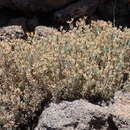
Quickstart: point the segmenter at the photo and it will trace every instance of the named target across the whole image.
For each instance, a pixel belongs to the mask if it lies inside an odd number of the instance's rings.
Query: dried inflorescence
[[[40,110],[39,106],[41,102],[45,102],[45,100],[50,100],[53,96],[53,99],[58,100],[73,100],[79,98],[83,98],[97,100],[100,98],[105,100],[110,99],[113,95],[115,91],[123,89],[128,91],[130,87],[130,63],[129,59],[130,55],[130,33],[127,28],[123,31],[114,27],[112,27],[111,23],[107,23],[102,21],[93,22],[89,25],[86,25],[84,20],[80,20],[82,21],[76,23],[76,27],[69,23],[72,29],[66,32],[65,30],[57,31],[52,29],[55,33],[46,33],[46,35],[39,39],[34,36],[25,41],[23,40],[15,40],[8,42],[4,42],[4,41],[0,43],[0,77],[0,125],[7,128],[11,127],[15,127],[21,124],[27,123],[28,119],[33,118],[34,112]]]

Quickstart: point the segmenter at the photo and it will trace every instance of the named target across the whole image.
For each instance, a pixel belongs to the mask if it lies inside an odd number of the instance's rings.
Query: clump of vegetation
[[[91,25],[86,25],[84,20],[80,20],[80,22],[77,22],[75,27],[70,23],[69,23],[72,29],[68,31],[63,30],[57,31],[52,29],[55,33],[50,33],[45,37],[36,40],[35,36],[31,37],[27,41],[21,40],[15,40],[7,42],[0,42],[0,104],[0,124],[2,127],[11,128],[26,123],[28,119],[33,118],[33,113],[39,110],[39,104],[44,101],[52,99],[56,100],[72,100],[82,98],[98,100],[100,98],[107,100],[111,98],[117,90],[130,90],[130,45],[130,33],[129,29],[125,29],[122,31],[116,27],[112,27],[112,23],[107,23],[103,21],[92,21]]]

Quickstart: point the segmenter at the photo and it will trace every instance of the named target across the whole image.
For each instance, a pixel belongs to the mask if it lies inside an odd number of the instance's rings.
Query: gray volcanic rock
[[[58,104],[52,103],[51,103],[49,107],[44,110],[41,115],[37,126],[35,129],[36,130],[130,130],[130,93],[126,93],[118,92],[120,93],[116,93],[114,100],[114,104],[108,105],[110,106],[104,106],[106,107],[95,105],[90,103],[85,100],[76,100],[72,102],[64,101]]]
[[[49,108],[48,108],[44,111],[43,112],[39,121],[38,126],[34,129],[37,130],[49,130],[50,127],[50,129],[59,130],[80,130],[88,130],[91,128],[92,130],[96,130],[104,127],[105,125],[107,128],[107,121],[109,113],[108,114],[107,109],[102,108],[102,107],[91,104],[84,100],[78,100],[71,102],[63,101],[62,103],[58,104],[54,104],[52,103]],[[98,125],[97,123],[98,121]]]
[[[0,28],[0,41],[14,39],[18,39],[21,38],[19,39],[24,38],[26,37],[26,35],[24,31],[21,26],[10,26],[6,27]]]
[[[50,27],[42,26],[37,26],[36,28],[35,26],[35,30],[34,33],[35,31],[34,38],[34,39],[38,39],[37,40],[43,37],[45,37],[49,35],[49,36],[53,36],[54,32],[55,34],[58,33],[56,29]]]
[[[114,104],[111,106],[110,107],[111,112],[113,120],[113,121],[115,124],[115,125],[118,129],[119,130],[130,130],[130,92],[124,93],[120,91],[116,93],[114,99]]]

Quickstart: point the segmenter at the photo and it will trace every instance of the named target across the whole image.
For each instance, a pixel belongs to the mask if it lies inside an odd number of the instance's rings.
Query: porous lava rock
[[[90,103],[87,101],[82,99],[73,101],[72,102],[64,101],[58,104],[54,103],[51,103],[42,113],[39,120],[37,127],[36,126],[35,130],[130,130],[130,92],[126,93],[118,92],[115,95],[114,99],[114,103],[108,106],[101,106]]]
[[[88,101],[82,100],[76,100],[72,102],[63,101],[62,103],[58,104],[56,104],[52,103],[49,108],[48,108],[44,111],[43,112],[39,121],[39,123],[35,130],[49,130],[50,127],[50,129],[61,130],[82,130],[88,130],[91,128],[93,128],[93,130],[96,130],[102,127],[105,127],[102,125],[109,125],[107,124],[106,124],[108,117],[109,114],[108,114],[106,109],[100,107],[87,102]],[[92,123],[96,122],[95,123],[95,124]],[[98,125],[97,123],[98,121]]]

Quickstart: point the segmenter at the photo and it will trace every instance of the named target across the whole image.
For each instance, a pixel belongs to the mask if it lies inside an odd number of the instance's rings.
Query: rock
[[[117,92],[114,99],[114,104],[112,104],[108,106],[101,106],[95,105],[90,103],[85,100],[79,99],[81,100],[77,100],[70,102],[66,101],[62,101],[62,102],[58,104],[52,103],[49,106],[49,107],[44,110],[41,115],[37,126],[35,129],[36,130],[51,130],[49,129],[58,130],[130,130],[130,93],[127,93]]]
[[[57,9],[62,7],[72,2],[73,1],[75,0],[54,0],[56,1],[52,0],[3,0],[5,1],[1,0],[0,1],[0,7],[2,8],[7,7],[5,8],[10,8],[14,10],[17,10],[25,12],[33,12],[40,11],[45,13],[48,12],[55,10],[57,10]]]
[[[115,115],[112,116],[112,121],[113,121],[116,129],[119,130],[130,130],[130,117],[128,118],[121,116],[117,115],[113,116]]]
[[[12,0],[0,0],[0,9],[10,10],[11,11],[12,9],[12,12],[17,14],[18,17],[20,13],[24,14],[22,15],[33,16],[40,13],[46,16],[47,15],[51,13],[55,15],[54,16],[55,20],[62,23],[69,19],[70,18],[75,18],[80,17],[85,15],[90,16],[94,15],[94,13],[102,17],[103,18],[115,21],[118,23],[119,22],[127,22],[128,20],[128,24],[130,20],[129,18],[130,12],[129,14],[130,8],[130,4],[129,0],[108,0],[110,1],[104,0],[54,0]]]
[[[83,16],[90,16],[97,15],[101,17],[102,18],[113,21],[113,23],[119,25],[119,23],[122,23],[122,25],[129,25],[130,19],[129,14],[130,16],[130,1],[128,0],[108,0],[110,1],[104,0],[54,0],[5,0],[0,0],[0,16],[1,18],[0,22],[0,26],[6,25],[7,22],[9,26],[10,24],[15,23],[15,25],[19,25],[23,27],[25,29],[26,27],[29,31],[31,30],[32,31],[35,27],[39,25],[39,23],[38,19],[42,19],[42,18],[43,17],[39,18],[41,14],[46,17],[42,20],[45,20],[48,16],[52,16],[53,15],[56,22],[63,23],[70,18],[77,18]],[[20,17],[25,17],[26,20],[19,20],[22,18]],[[11,17],[16,17],[12,18],[8,23],[8,17],[9,19]],[[17,18],[16,18],[17,16],[21,18]],[[53,22],[53,17],[52,20]]]
[[[39,26],[35,27],[35,30],[34,39],[39,39],[43,37],[45,37],[49,35],[51,36],[55,33],[58,33],[56,29],[50,27],[42,26]]]
[[[23,26],[21,27],[26,28],[26,20],[27,22],[26,18],[22,17],[18,17],[20,18],[13,18],[9,20],[8,25],[9,26],[13,26],[11,25],[18,26],[16,25],[21,26]]]
[[[14,10],[16,10],[16,15],[18,10],[19,11],[23,12],[26,16],[28,13],[28,15],[33,13],[42,12],[42,14],[46,14],[52,12],[53,14],[56,10],[56,13],[53,15],[55,16],[57,21],[61,22],[61,18],[63,22],[64,21],[68,18],[70,17],[74,17],[74,18],[86,15],[86,14],[90,16],[96,9],[98,5],[98,2],[99,0],[66,0],[38,0],[40,1],[34,0],[4,0],[6,1],[0,0],[0,8],[6,8]]]
[[[26,25],[28,30],[34,30],[36,26],[37,27],[39,24],[39,22],[37,17],[32,17],[34,18],[27,19],[27,25]]]
[[[113,123],[114,121],[115,125],[118,129],[119,130],[130,130],[130,92],[124,93],[120,91],[116,93],[115,92],[114,103],[110,108],[111,108],[111,112],[113,119]]]
[[[90,130],[88,129],[96,130],[108,125],[107,122],[108,117],[109,113],[108,114],[107,109],[102,108],[102,107],[91,104],[84,100],[78,100],[71,102],[63,101],[62,103],[58,104],[51,103],[49,108],[45,109],[42,114],[39,121],[38,126],[34,129],[37,130],[47,130],[51,129],[58,130],[84,130]]]
[[[62,9],[57,11],[57,12],[54,13],[55,20],[61,23],[65,22],[68,18],[76,18],[87,15],[87,16],[91,16],[96,10],[98,5],[99,0],[92,0],[94,1],[90,0],[79,0],[79,1],[72,4],[71,4],[65,8]]]
[[[0,27],[4,26],[8,24],[9,16],[8,14],[7,16],[7,13],[1,9],[0,10]]]
[[[122,115],[126,117],[130,117],[130,92],[124,93],[120,91],[116,93],[115,94],[113,108],[113,113],[117,115]]]
[[[97,11],[99,16],[100,16],[105,19],[115,21],[116,24],[119,25],[117,24],[122,24],[127,25],[125,24],[129,23],[130,19],[129,20],[130,10],[130,1],[128,0],[111,0],[107,1],[103,0],[100,0],[100,1],[98,5]]]
[[[37,26],[39,25],[39,22],[37,18],[35,17],[31,18],[19,17],[17,18],[13,18],[9,20],[8,25],[9,26],[15,25],[22,26],[23,29],[26,30],[32,30]]]
[[[6,27],[0,28],[0,39],[1,41],[6,40],[14,39],[25,38],[26,36],[26,35],[23,30],[21,26],[8,26]]]

